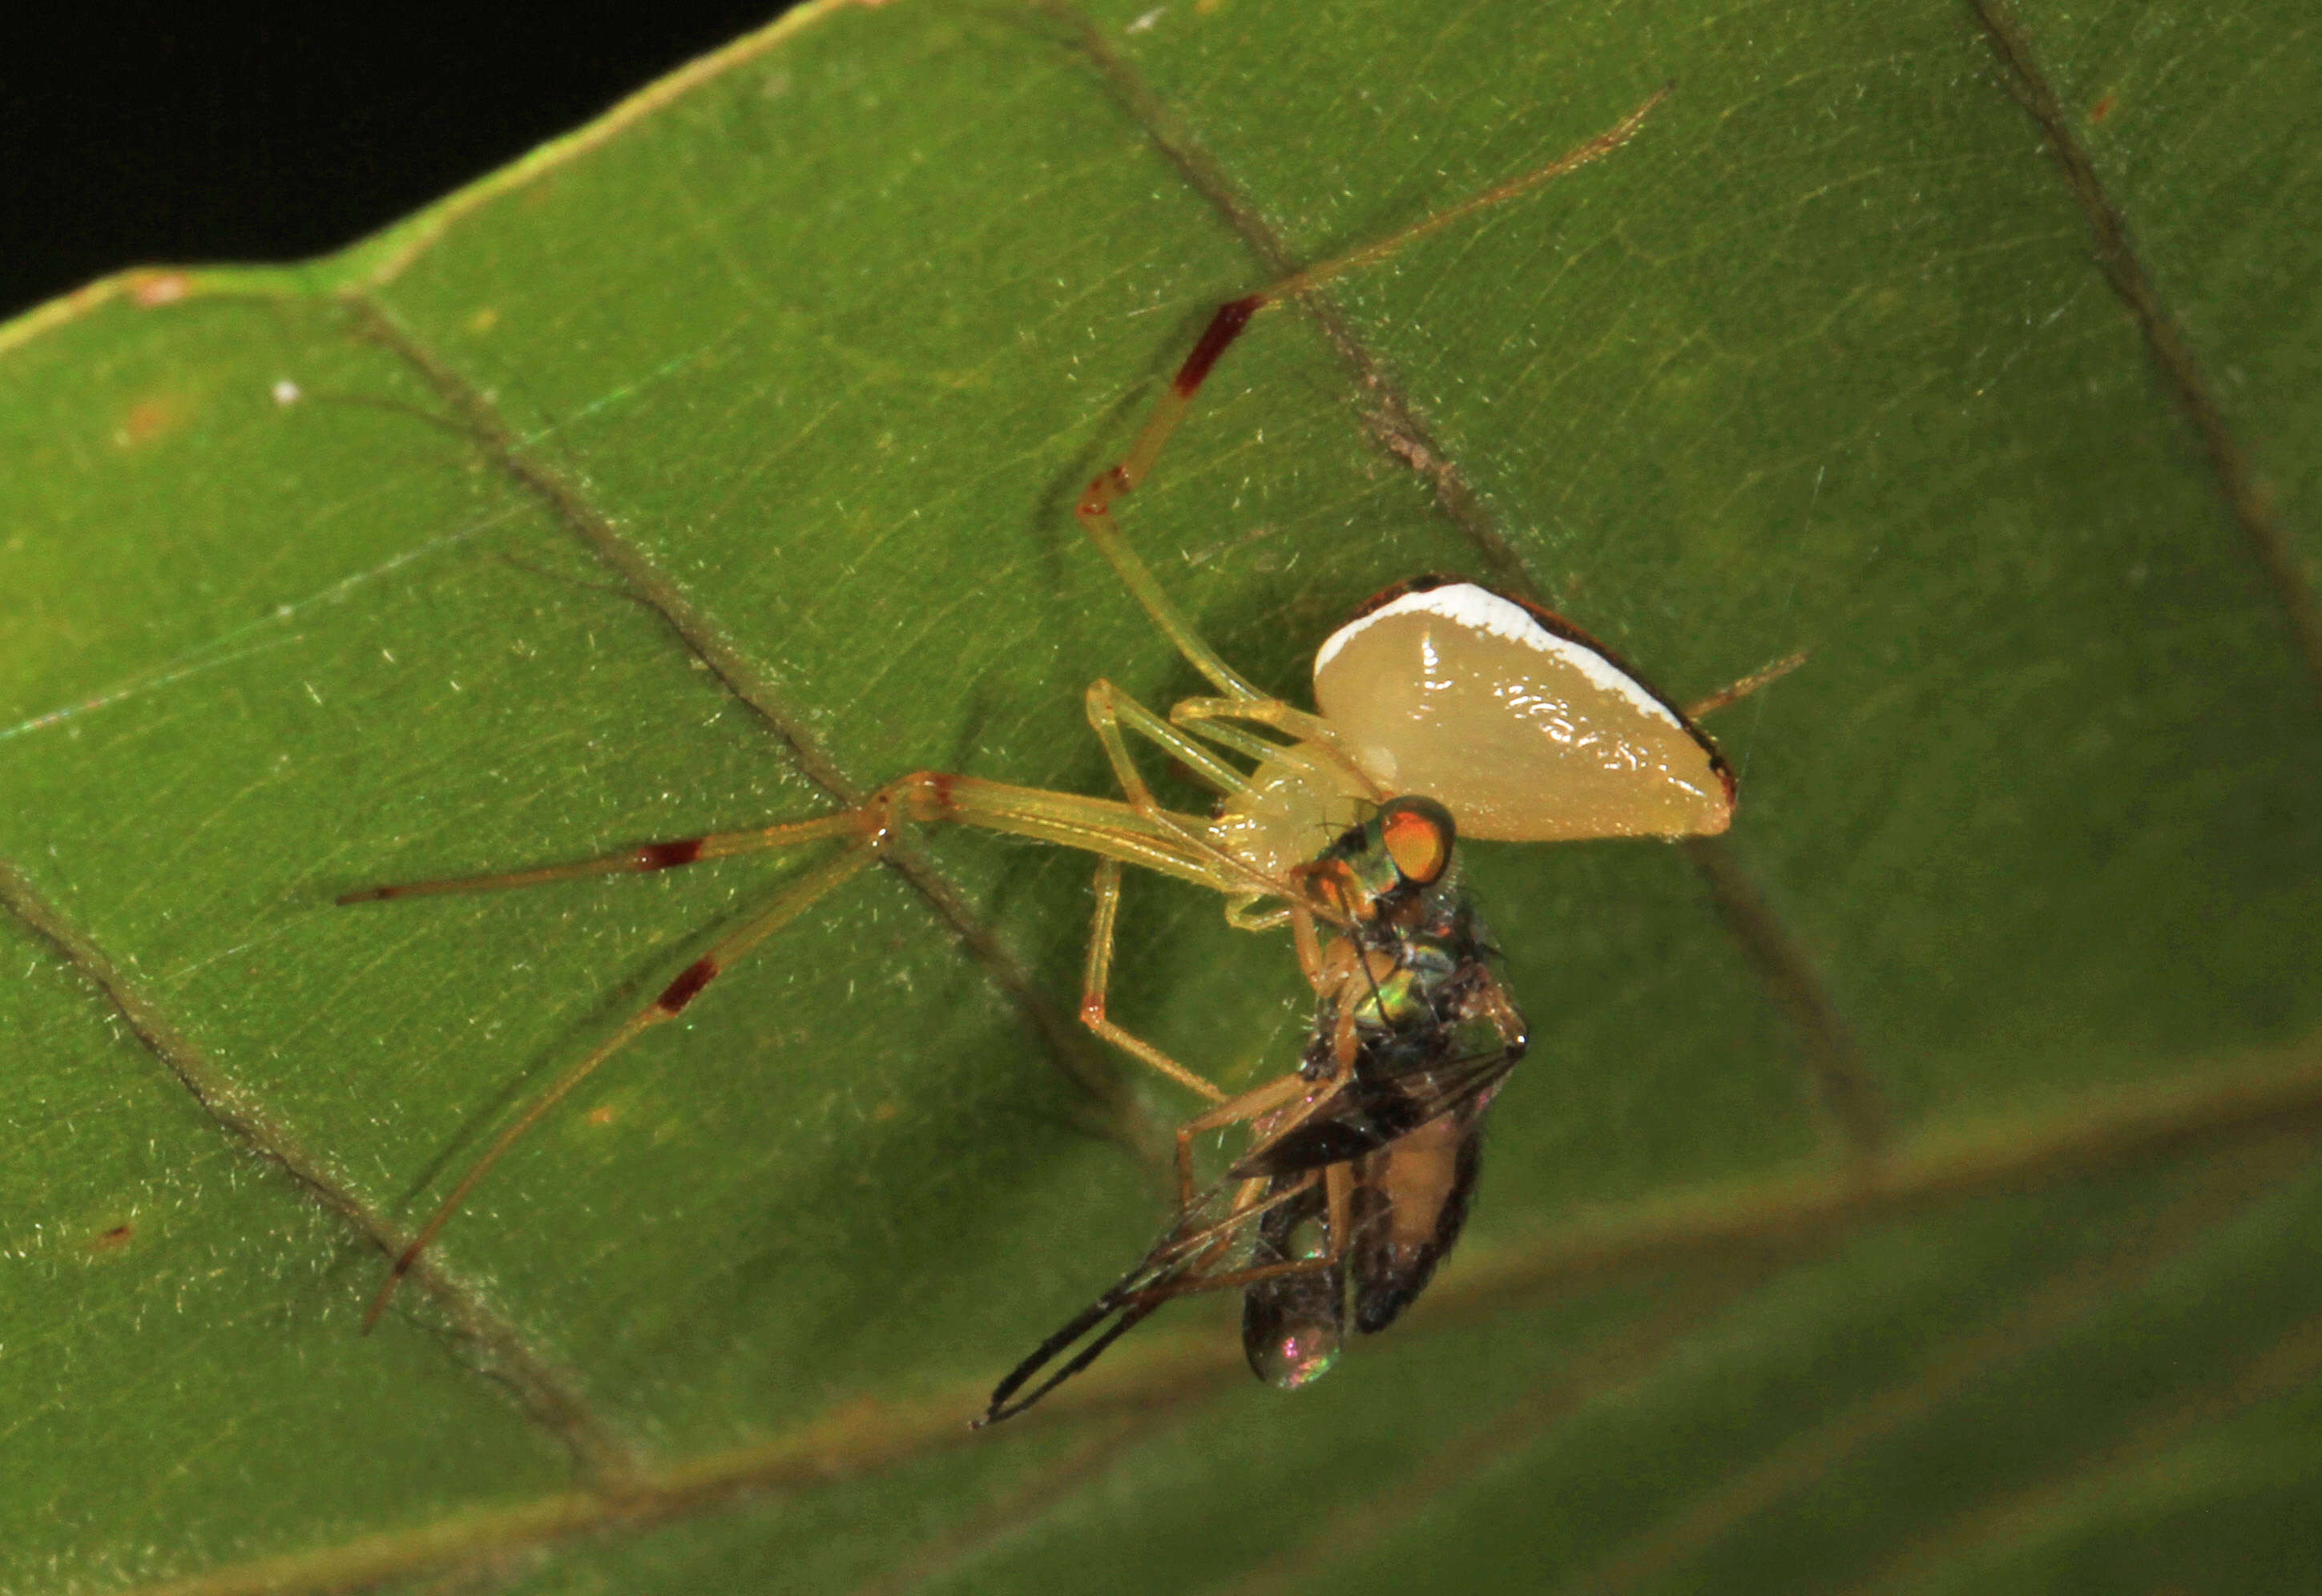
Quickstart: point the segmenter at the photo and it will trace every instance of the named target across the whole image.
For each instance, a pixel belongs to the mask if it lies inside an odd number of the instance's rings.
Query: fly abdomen
[[[1422,1290],[1461,1234],[1480,1169],[1480,1135],[1476,1128],[1476,1111],[1442,1115],[1356,1163],[1348,1265],[1352,1280],[1356,1328],[1363,1334],[1376,1333],[1390,1325]]]

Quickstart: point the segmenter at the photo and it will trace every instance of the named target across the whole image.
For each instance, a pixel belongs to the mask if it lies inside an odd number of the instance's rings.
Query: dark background
[[[288,260],[325,252],[361,237],[593,116],[635,88],[781,14],[791,0],[671,0],[558,9],[487,6],[437,23],[425,11],[361,5],[292,22],[209,16],[198,6],[76,5],[8,7],[38,15],[0,21],[0,321],[96,277],[128,266]]]

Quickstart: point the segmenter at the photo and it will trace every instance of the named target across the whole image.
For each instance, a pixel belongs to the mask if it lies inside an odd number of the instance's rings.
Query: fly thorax
[[[1390,1030],[1402,1030],[1431,1017],[1428,992],[1420,973],[1407,967],[1398,967],[1376,980],[1362,995],[1355,1014],[1358,1024]]]

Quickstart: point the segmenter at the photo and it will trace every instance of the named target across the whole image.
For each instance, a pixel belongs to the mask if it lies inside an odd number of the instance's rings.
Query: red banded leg
[[[415,880],[350,890],[335,899],[340,906],[414,897],[512,889],[611,874],[653,872],[708,861],[851,837],[881,847],[904,825],[954,824],[1001,832],[1099,854],[1223,891],[1242,885],[1240,875],[1221,870],[1210,856],[1213,850],[1186,844],[1184,833],[1200,823],[1156,807],[1149,816],[1126,803],[938,772],[919,771],[889,783],[855,809],[751,830],[713,833],[644,844],[593,857],[514,871]]]
[[[1632,138],[1668,91],[1663,87],[1612,128],[1551,161],[1346,254],[1303,269],[1260,290],[1220,306],[1163,393],[1121,460],[1090,481],[1074,512],[1086,533],[1157,625],[1189,662],[1230,699],[1256,700],[1270,698],[1230,667],[1203,642],[1120,534],[1111,506],[1143,482],[1210,373],[1260,311],[1356,269],[1385,259],[1414,240],[1506,202],[1612,152]]]
[[[363,1318],[364,1331],[373,1327],[413,1264],[486,1176],[519,1139],[617,1053],[651,1027],[676,1018],[715,978],[832,889],[855,875],[877,859],[877,844],[866,837],[778,893],[772,900],[682,970],[652,1001],[630,1015],[615,1032],[544,1090],[471,1166],[398,1257]]]
[[[1125,804],[931,772],[919,772],[886,786],[858,809],[754,830],[708,834],[643,844],[599,857],[508,872],[393,884],[350,891],[340,904],[523,888],[609,874],[654,872],[708,860],[845,839],[846,850],[792,883],[681,972],[655,997],[535,1098],[462,1177],[398,1256],[365,1316],[366,1330],[375,1324],[412,1265],[512,1146],[601,1066],[647,1029],[676,1017],[715,978],[825,895],[873,862],[904,825],[951,823],[997,830],[1098,853],[1117,878],[1120,862],[1134,863],[1222,891],[1244,889],[1241,872],[1223,871],[1207,850],[1188,846],[1183,818],[1158,810],[1150,818]],[[1128,1050],[1216,1101],[1224,1093],[1139,1043]]]

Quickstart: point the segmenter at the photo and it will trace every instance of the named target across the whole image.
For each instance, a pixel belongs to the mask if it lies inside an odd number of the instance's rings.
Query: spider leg
[[[1112,800],[1001,783],[967,776],[919,771],[889,784],[857,808],[757,829],[703,834],[632,845],[605,854],[515,871],[423,880],[361,888],[340,895],[339,906],[407,898],[512,889],[612,874],[653,872],[708,861],[841,839],[865,841],[880,847],[900,825],[953,824],[1006,833],[1112,858],[1228,893],[1248,889],[1247,869],[1223,867],[1214,849],[1193,841],[1200,823],[1154,807],[1148,814]]]
[[[1202,1075],[1175,1061],[1167,1053],[1111,1020],[1106,1010],[1120,889],[1120,868],[1116,860],[1100,859],[1094,877],[1095,908],[1086,960],[1080,1017],[1083,1024],[1098,1037],[1212,1102],[1223,1103],[1229,1094]]]
[[[1805,664],[1809,657],[1807,651],[1799,650],[1750,674],[1687,707],[1683,713],[1688,720],[1697,720],[1760,690]]]
[[[1223,795],[1245,794],[1251,790],[1251,783],[1185,731],[1156,714],[1111,682],[1101,679],[1086,689],[1086,715],[1105,752],[1129,802],[1141,813],[1156,816],[1161,809],[1128,751],[1123,730],[1133,731],[1185,765],[1192,773]]]
[[[876,845],[865,839],[782,889],[762,908],[720,939],[672,979],[654,999],[631,1014],[617,1029],[539,1093],[466,1172],[398,1256],[364,1316],[364,1331],[373,1328],[412,1265],[515,1143],[607,1062],[649,1028],[676,1018],[714,979],[821,898],[875,862]]]
[[[1156,808],[1150,817],[1122,803],[920,771],[885,787],[858,809],[749,831],[718,833],[636,846],[590,859],[517,871],[373,887],[344,894],[342,904],[414,897],[518,889],[567,880],[674,868],[710,859],[846,838],[844,850],[786,888],[682,971],[658,995],[537,1095],[464,1173],[397,1258],[365,1316],[365,1330],[375,1325],[412,1266],[506,1153],[574,1090],[645,1030],[675,1017],[718,975],[825,895],[875,862],[901,825],[952,823],[1005,832],[1099,853],[1102,975],[1108,971],[1120,862],[1135,863],[1221,891],[1248,890],[1248,871],[1193,839],[1186,823]],[[1098,989],[1098,1032],[1215,1101],[1225,1093],[1126,1033],[1102,1028],[1102,985]],[[1102,887],[1109,872],[1114,887],[1109,900]],[[1098,967],[1098,946],[1092,943],[1092,966]]]
[[[643,844],[599,856],[515,871],[425,880],[369,887],[344,892],[334,900],[339,906],[405,898],[522,889],[561,880],[620,873],[645,873],[745,853],[771,850],[861,834],[864,829],[863,811],[850,811],[754,830],[703,834],[690,837]]]
[[[1088,719],[1128,799],[1128,807],[1149,825],[1167,831],[1188,854],[1209,862],[1220,890],[1239,906],[1274,898],[1294,905],[1304,896],[1294,882],[1271,875],[1211,841],[1208,826],[1164,811],[1138,768],[1128,746],[1125,730],[1134,730],[1183,762],[1195,774],[1230,798],[1251,793],[1251,783],[1220,762],[1184,731],[1160,717],[1110,682],[1101,679],[1090,687],[1085,698]],[[1279,757],[1283,750],[1244,750],[1229,736],[1215,739],[1259,758]],[[1229,913],[1239,928],[1265,929],[1281,922],[1272,918],[1263,925],[1248,924]],[[1258,699],[1247,701],[1257,708],[1276,706],[1276,700]],[[1197,728],[1214,737],[1214,728]]]
[[[1074,508],[1084,531],[1161,631],[1192,665],[1230,698],[1253,700],[1269,697],[1231,668],[1202,640],[1120,532],[1111,507],[1145,480],[1211,370],[1260,311],[1391,255],[1416,239],[1516,197],[1610,153],[1632,138],[1668,91],[1666,87],[1650,96],[1614,127],[1549,162],[1347,253],[1305,269],[1218,307],[1120,461],[1091,480]]]

